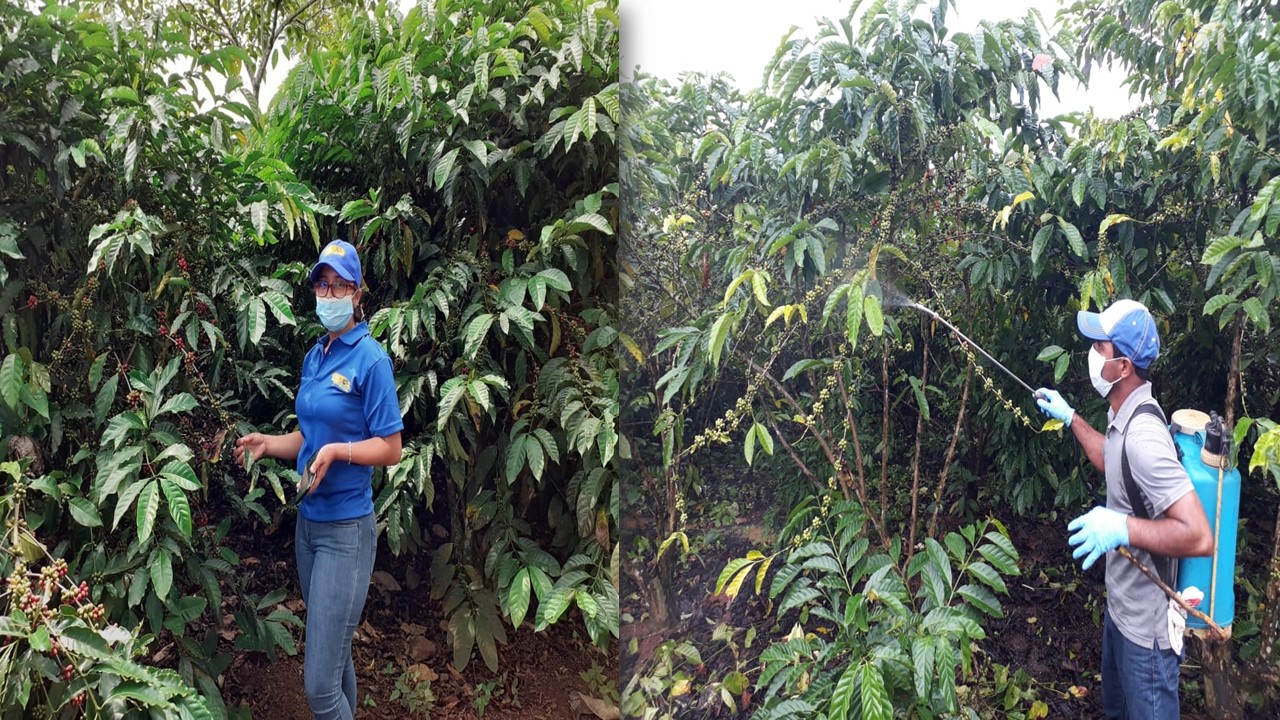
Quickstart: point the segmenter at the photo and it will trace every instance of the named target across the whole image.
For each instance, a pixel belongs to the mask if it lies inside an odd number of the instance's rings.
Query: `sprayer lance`
[[[949,322],[930,309],[912,300],[909,305],[929,315],[949,328],[963,341],[977,350],[993,364],[1034,395],[1038,396],[1035,390],[961,332]]]

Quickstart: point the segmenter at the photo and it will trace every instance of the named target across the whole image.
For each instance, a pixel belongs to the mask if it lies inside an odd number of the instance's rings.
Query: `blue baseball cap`
[[[1092,340],[1110,341],[1120,353],[1133,361],[1134,365],[1146,369],[1159,357],[1160,343],[1154,318],[1146,307],[1137,301],[1126,299],[1116,302],[1100,313],[1080,311],[1077,316],[1078,328],[1082,335]]]
[[[332,241],[323,248],[317,262],[310,272],[310,279],[313,283],[321,268],[326,265],[331,266],[341,278],[357,285],[361,284],[362,279],[360,259],[354,246],[343,240],[339,239]]]

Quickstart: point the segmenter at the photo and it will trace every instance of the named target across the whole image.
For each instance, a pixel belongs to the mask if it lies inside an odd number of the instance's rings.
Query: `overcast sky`
[[[804,35],[812,36],[816,31],[818,17],[843,18],[847,13],[849,0],[620,0],[622,31],[622,69],[625,80],[637,65],[645,72],[675,81],[682,71],[728,72],[743,89],[759,87],[764,68],[789,28],[796,24]],[[1092,108],[1097,116],[1118,118],[1138,105],[1121,85],[1120,75],[1094,67],[1088,91],[1073,80],[1064,79],[1059,84],[1060,102],[1048,91],[1042,93],[1042,117]],[[1059,7],[1058,0],[956,0],[954,10],[948,8],[947,25],[950,32],[970,32],[983,20],[995,21],[1024,17],[1030,7],[1035,7],[1052,27]],[[872,2],[864,0],[862,10]]]

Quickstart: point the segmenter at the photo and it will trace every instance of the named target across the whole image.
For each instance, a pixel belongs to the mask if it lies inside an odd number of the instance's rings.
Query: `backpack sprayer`
[[[1214,539],[1212,556],[1181,558],[1178,563],[1178,590],[1174,590],[1149,568],[1136,559],[1126,547],[1118,547],[1118,552],[1131,562],[1191,616],[1187,623],[1188,630],[1214,633],[1223,638],[1229,638],[1234,611],[1234,576],[1240,491],[1240,474],[1237,467],[1228,468],[1230,435],[1224,420],[1215,412],[1209,415],[1195,409],[1180,409],[1173,414],[1170,430],[1181,462],[1209,519]],[[918,302],[895,294],[886,298],[888,304],[914,308],[930,316],[945,326],[1034,396],[1040,397],[1034,389],[937,313]],[[1188,603],[1181,594],[1188,589],[1208,587],[1208,615]]]

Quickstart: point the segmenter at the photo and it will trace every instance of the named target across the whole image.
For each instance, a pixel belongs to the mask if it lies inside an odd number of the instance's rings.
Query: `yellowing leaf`
[[[1048,706],[1042,701],[1037,700],[1033,702],[1032,706],[1026,717],[1030,720],[1040,720],[1047,717],[1048,713]]]
[[[673,698],[688,694],[691,689],[691,681],[688,679],[679,679],[674,682],[671,689],[671,697]]]
[[[727,304],[729,300],[740,285],[754,276],[755,271],[751,269],[747,269],[732,281],[726,291],[723,302]]]
[[[1034,199],[1035,195],[1031,191],[1027,191],[1016,196],[1011,206],[1012,207],[1016,208],[1017,205],[1025,201],[1029,200]]]
[[[632,354],[638,364],[643,364],[644,360],[644,355],[635,341],[631,337],[624,333],[619,333],[619,338],[628,351]]]
[[[770,303],[767,296],[766,287],[766,282],[764,276],[759,273],[755,273],[752,278],[752,286],[754,294],[758,302],[765,307],[769,307]]]
[[[1046,432],[1059,430],[1066,425],[1061,419],[1052,418],[1047,420],[1042,427],[1041,432]]]
[[[787,311],[792,307],[790,306],[779,306],[772,311],[766,321],[765,328],[769,327],[775,320],[782,316],[786,315],[787,324],[789,325],[790,317],[790,312]]]
[[[520,230],[512,228],[506,235],[506,239],[509,241],[520,241],[525,239],[525,236]]]

